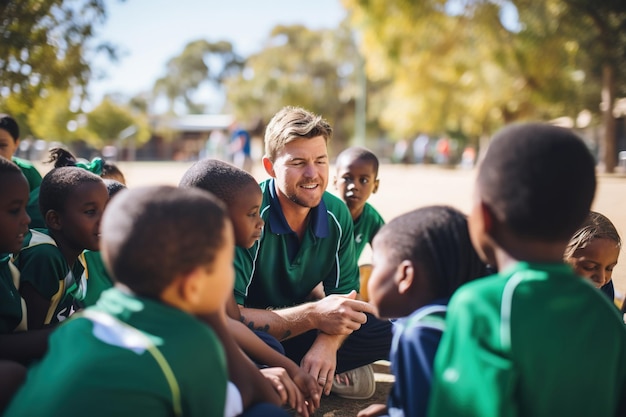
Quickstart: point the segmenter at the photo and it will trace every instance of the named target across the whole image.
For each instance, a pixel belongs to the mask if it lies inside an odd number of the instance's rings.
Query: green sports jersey
[[[79,261],[75,262],[71,269],[53,238],[49,236],[46,229],[31,229],[25,237],[23,245],[15,260],[15,264],[21,273],[20,281],[22,284],[26,282],[32,285],[39,294],[51,302],[44,324],[61,322],[75,311],[75,301],[84,299],[86,288],[86,282],[83,265]]]
[[[26,211],[31,219],[29,226],[29,228],[33,229],[46,228],[47,226],[44,218],[40,210],[39,205],[39,195],[40,187],[38,186],[30,192],[28,202],[26,207]]]
[[[363,211],[356,221],[354,223],[354,230],[355,250],[357,261],[368,242],[371,245],[373,239],[377,232],[385,223],[383,219],[380,215],[369,203],[365,203]]]
[[[430,399],[429,416],[532,417],[562,416],[601,417],[615,416],[621,401],[626,400],[626,327],[615,306],[588,282],[574,274],[570,266],[563,264],[532,264],[520,262],[496,275],[471,282],[461,287],[453,296],[448,308],[447,325],[435,359],[435,380]]]
[[[26,178],[29,184],[29,190],[32,191],[36,188],[38,188],[42,180],[42,176],[31,162],[17,157],[12,157],[12,161],[19,166],[23,174]]]
[[[26,381],[5,413],[5,417],[26,416],[64,417],[73,415],[106,416],[224,416],[228,376],[225,355],[219,340],[211,328],[187,313],[159,302],[135,296],[114,288],[105,291],[96,306],[87,309],[64,323],[51,335],[48,351],[42,361],[30,369]]]
[[[343,294],[359,289],[359,276],[354,248],[353,221],[347,208],[341,200],[325,191],[320,205],[311,210],[308,226],[301,242],[286,222],[277,197],[273,178],[261,183],[264,198],[261,207],[261,215],[266,223],[261,238],[251,249],[236,247],[235,266],[236,271],[235,296],[238,303],[247,307],[258,308],[272,307],[277,308],[301,304],[316,285],[323,281],[325,294]]]
[[[82,302],[85,307],[93,305],[96,303],[102,292],[112,287],[113,283],[103,263],[101,255],[99,251],[93,251],[85,250],[82,255],[82,262],[85,266],[85,276],[87,281],[86,294],[84,299]]]
[[[19,272],[16,267],[12,264],[11,256],[5,254],[0,260],[0,334],[4,334],[11,333],[16,330],[26,330],[26,324],[25,305],[18,290],[19,282]]]

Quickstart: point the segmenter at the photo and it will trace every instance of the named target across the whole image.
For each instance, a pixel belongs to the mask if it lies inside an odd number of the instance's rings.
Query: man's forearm
[[[314,316],[314,303],[307,303],[288,308],[276,310],[268,310],[240,307],[242,322],[247,325],[250,329],[264,331],[272,335],[278,339],[283,340],[291,338],[311,330],[316,329],[316,322]]]

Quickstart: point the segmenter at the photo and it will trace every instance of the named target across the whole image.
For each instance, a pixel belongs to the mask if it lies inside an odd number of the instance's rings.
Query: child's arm
[[[20,286],[20,293],[26,304],[28,314],[27,315],[28,330],[33,330],[42,329],[44,326],[46,317],[51,305],[51,301],[43,296],[28,282],[22,282]]]
[[[303,370],[293,361],[271,348],[258,337],[246,326],[241,322],[231,319],[228,324],[230,330],[237,343],[243,350],[246,354],[259,363],[272,367],[280,367],[285,369],[304,397],[313,406],[313,410],[319,407],[320,397],[320,388],[314,378]],[[299,406],[305,407],[303,403],[295,405],[293,398],[289,398],[289,404],[294,408],[301,412]]]
[[[55,326],[50,326],[43,329],[24,331],[26,332],[18,332],[0,335],[0,359],[6,359],[18,362],[24,365],[29,365],[33,360],[42,358],[48,347],[48,338]]]
[[[269,402],[278,405],[282,405],[281,399],[274,390],[271,384],[263,376],[251,360],[242,352],[229,330],[227,324],[227,319],[225,311],[221,311],[209,315],[205,315],[200,318],[208,324],[213,329],[220,339],[224,348],[226,354],[230,380],[236,385],[241,395],[244,409],[258,402]]]

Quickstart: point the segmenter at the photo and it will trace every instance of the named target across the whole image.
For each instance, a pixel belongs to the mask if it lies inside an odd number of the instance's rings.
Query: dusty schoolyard
[[[379,169],[380,187],[378,193],[371,197],[370,202],[387,221],[398,215],[419,207],[435,204],[451,205],[467,213],[470,210],[475,170],[445,169],[427,166],[383,165]],[[615,224],[622,238],[626,238],[626,175],[599,175],[599,185],[593,208],[609,217]],[[191,163],[177,162],[119,162],[119,167],[124,172],[129,187],[153,184],[165,184],[176,185]],[[333,396],[323,398],[321,407],[315,415],[324,417],[355,416],[358,410],[374,402],[384,402],[393,380],[385,363],[380,361],[375,367],[377,382],[377,391],[372,399],[364,401],[346,400]],[[622,294],[626,293],[626,255],[622,254],[621,262],[614,270],[613,276],[617,293]],[[260,181],[268,176],[260,165],[256,165],[252,174]],[[361,263],[367,263],[371,252],[366,250],[361,259]],[[332,179],[334,171],[331,166],[331,176],[328,190],[334,193]],[[42,167],[42,172],[47,171],[48,167]]]

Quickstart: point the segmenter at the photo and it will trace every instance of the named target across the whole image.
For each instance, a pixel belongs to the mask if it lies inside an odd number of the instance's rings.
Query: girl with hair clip
[[[55,162],[55,167],[43,178],[39,192],[39,206],[46,228],[31,229],[25,237],[23,246],[16,258],[15,263],[21,273],[20,292],[26,303],[28,311],[28,329],[37,329],[62,321],[75,311],[86,294],[86,279],[83,265],[77,261],[82,252],[86,249],[97,251],[99,247],[99,224],[105,206],[108,200],[107,188],[100,176],[89,171],[98,171],[101,160],[92,162],[82,168],[70,152],[62,149],[54,149],[50,160]]]
[[[614,288],[612,280],[612,272],[618,262],[621,246],[621,238],[612,222],[605,216],[597,212],[591,211],[581,227],[575,233],[570,240],[564,255],[565,261],[572,265],[577,274],[591,281],[595,287],[600,289],[613,303],[614,299]]]

